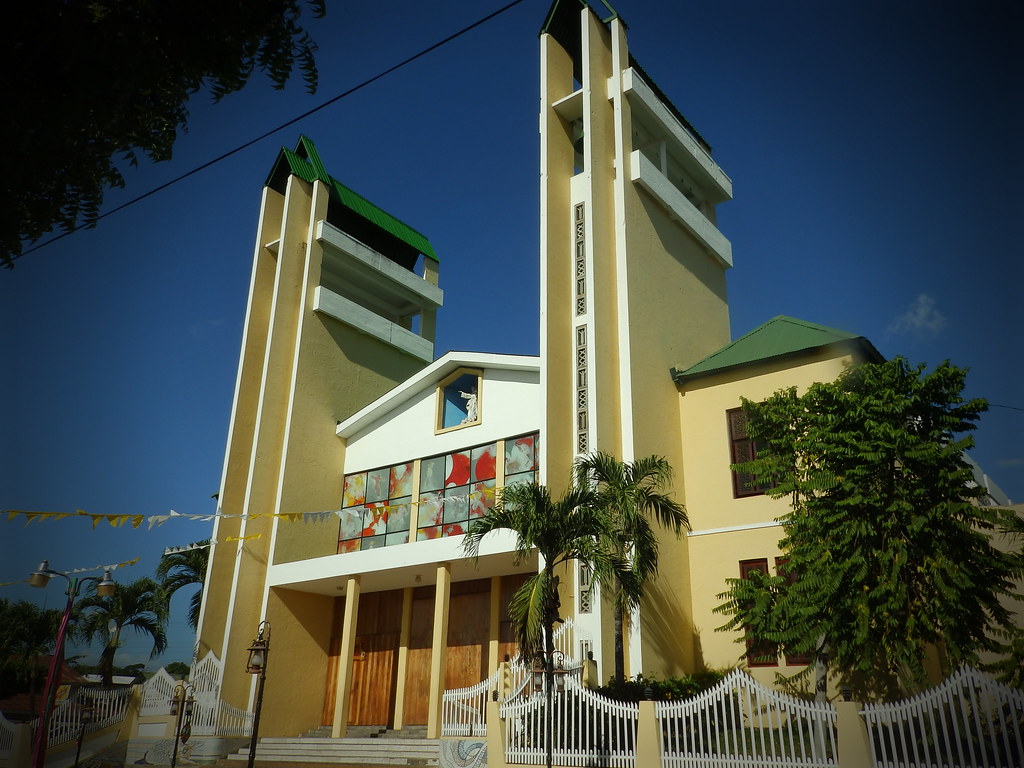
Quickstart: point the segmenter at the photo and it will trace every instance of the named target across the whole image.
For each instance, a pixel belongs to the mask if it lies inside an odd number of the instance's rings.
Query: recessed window
[[[345,475],[338,545],[338,553],[371,549],[408,542],[412,506],[413,462]]]
[[[446,379],[438,386],[438,417],[437,430],[441,431],[479,424],[481,420],[480,400],[482,375],[480,371],[462,369]]]
[[[749,667],[778,666],[778,646],[769,642],[758,642],[748,639],[746,643],[747,647],[747,661]],[[740,561],[739,565],[740,571],[740,578],[745,579],[750,578],[750,574],[755,571],[765,574],[769,574],[767,558]]]
[[[747,430],[748,415],[741,407],[727,411],[729,437],[731,448],[731,464],[739,464],[751,461],[758,457],[758,445],[749,436]],[[734,498],[762,495],[771,488],[771,483],[758,481],[754,474],[732,471]]]
[[[493,504],[495,491],[497,444],[491,443],[427,459],[421,461],[416,540],[423,540],[463,534],[472,519],[482,517]]]

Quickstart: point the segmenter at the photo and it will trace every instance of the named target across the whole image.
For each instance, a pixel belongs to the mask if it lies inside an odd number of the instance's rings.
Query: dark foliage
[[[298,23],[304,3],[319,17],[325,12],[325,0],[107,0],[37,0],[5,15],[0,40],[7,80],[2,138],[5,164],[0,176],[0,259],[8,268],[27,245],[57,226],[66,230],[96,222],[106,188],[124,186],[123,163],[136,164],[141,155],[156,161],[169,160],[179,130],[186,130],[188,97],[207,88],[215,101],[243,87],[256,69],[266,74],[277,88],[283,87],[297,65],[309,91],[316,88],[315,43]]]

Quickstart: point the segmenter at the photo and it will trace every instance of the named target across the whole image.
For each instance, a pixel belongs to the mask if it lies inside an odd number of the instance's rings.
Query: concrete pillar
[[[397,666],[397,682],[396,689],[393,728],[397,730],[402,728],[404,723],[404,707],[408,665],[409,644],[410,640],[413,597],[413,588],[407,586],[403,591],[402,619],[400,633]]]
[[[662,764],[660,732],[658,726],[655,709],[655,701],[640,701],[639,705],[635,765],[640,766],[658,766]]]
[[[339,652],[334,714],[332,725],[332,738],[342,738],[346,735],[349,713],[355,640],[360,590],[360,576],[353,576],[348,578],[346,585],[346,596],[341,640]]]
[[[499,703],[494,701],[488,701],[486,705],[486,723],[487,727],[486,736],[486,768],[508,768],[505,758],[504,748],[505,738],[505,725],[499,714]]]
[[[501,659],[499,657],[501,612],[501,576],[493,576],[490,581],[490,614],[487,670],[490,674],[496,670]]]
[[[836,702],[837,720],[837,764],[839,768],[872,768],[874,763],[871,745],[863,718],[859,715],[862,705],[858,702],[844,702]]]
[[[450,563],[442,563],[437,566],[430,677],[427,738],[441,738],[441,718],[442,700],[445,682],[448,618],[450,599],[451,569]]]

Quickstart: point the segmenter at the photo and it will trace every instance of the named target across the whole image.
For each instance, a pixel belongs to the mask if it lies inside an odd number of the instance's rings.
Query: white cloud
[[[935,336],[948,325],[946,319],[935,307],[935,300],[927,294],[920,294],[904,313],[895,318],[889,325],[886,330],[888,334],[899,335],[908,334],[916,336]]]

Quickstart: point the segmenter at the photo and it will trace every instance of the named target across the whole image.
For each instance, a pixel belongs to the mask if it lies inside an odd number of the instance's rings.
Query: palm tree
[[[523,659],[528,659],[553,648],[553,626],[559,618],[558,577],[554,574],[557,567],[576,559],[589,564],[598,580],[607,580],[611,574],[626,567],[601,542],[608,522],[593,504],[595,496],[589,486],[570,487],[559,500],[553,500],[548,489],[542,485],[519,483],[505,488],[492,508],[484,516],[473,521],[466,534],[464,549],[469,556],[477,557],[482,539],[493,530],[506,529],[516,534],[517,561],[522,562],[536,549],[542,563],[542,570],[528,578],[510,601],[509,614]]]
[[[99,671],[103,678],[103,684],[109,688],[112,684],[114,656],[119,645],[122,630],[129,627],[141,634],[150,636],[153,641],[151,659],[167,648],[165,628],[168,617],[168,597],[155,580],[148,577],[143,577],[126,584],[119,584],[111,597],[100,597],[94,591],[80,600],[75,608],[75,637],[89,644],[97,635],[105,644],[99,660]]]
[[[201,587],[191,596],[187,620],[194,630],[198,628],[198,623],[204,583],[208,564],[209,547],[209,539],[195,543],[186,549],[164,554],[156,568],[156,577],[161,580],[161,585],[169,599],[179,589],[197,583]]]
[[[631,578],[627,567],[605,543],[604,537],[610,521],[605,517],[603,508],[595,505],[596,495],[588,484],[572,484],[559,500],[553,500],[548,489],[541,485],[518,483],[504,488],[492,509],[471,524],[464,540],[464,549],[469,556],[477,557],[482,539],[493,530],[506,529],[516,534],[517,561],[522,562],[535,548],[543,565],[538,573],[530,576],[511,598],[509,612],[522,659],[537,658],[543,660],[546,679],[547,712],[552,713],[554,625],[559,619],[558,577],[554,574],[557,567],[575,560],[589,564],[597,581],[604,583],[614,575],[628,583]],[[552,766],[552,718],[546,719],[546,766]]]
[[[31,710],[35,712],[35,700],[40,674],[40,657],[52,653],[61,619],[61,610],[45,609],[24,600],[13,602],[0,598],[0,698],[28,689]]]
[[[615,679],[623,681],[625,676],[623,626],[625,612],[639,606],[645,584],[658,570],[658,539],[651,523],[652,519],[680,536],[684,529],[689,530],[689,521],[684,507],[662,491],[671,482],[672,468],[666,458],[655,456],[641,458],[631,462],[623,462],[606,453],[598,452],[577,460],[575,467],[577,486],[590,482],[595,486],[596,504],[610,521],[609,543],[616,557],[628,563],[631,578],[628,584],[613,578],[614,644]]]

